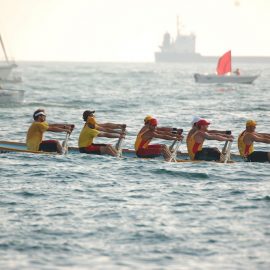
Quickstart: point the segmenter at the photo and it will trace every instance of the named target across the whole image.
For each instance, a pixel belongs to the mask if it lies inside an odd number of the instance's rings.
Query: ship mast
[[[176,25],[177,31],[177,37],[180,36],[180,32],[179,21],[179,16],[177,16],[177,20],[176,24],[178,25]]]
[[[6,61],[9,62],[5,48],[1,35],[0,36],[0,41],[5,57]]]

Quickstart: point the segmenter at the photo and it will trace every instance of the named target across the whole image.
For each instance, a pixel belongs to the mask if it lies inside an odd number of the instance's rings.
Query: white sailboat
[[[16,63],[14,61],[10,61],[7,55],[3,40],[0,34],[0,42],[4,58],[4,61],[0,61],[0,81],[4,81],[9,80],[9,77],[13,69],[17,67]]]
[[[7,105],[11,103],[19,103],[23,102],[24,98],[24,90],[9,89],[5,89],[1,84],[2,83],[7,82],[17,82],[22,81],[20,77],[15,78],[17,77],[10,78],[10,75],[13,69],[17,67],[17,66],[14,61],[10,61],[8,58],[3,41],[1,35],[0,36],[0,42],[4,57],[4,61],[0,61],[0,105]]]
[[[231,62],[231,51],[227,51],[221,58],[220,56],[217,67],[217,73],[215,74],[203,74],[195,73],[194,76],[195,82],[200,83],[240,83],[249,84],[254,83],[252,82],[260,76],[258,74],[254,75],[241,75],[238,69],[237,68],[237,72],[232,73]]]

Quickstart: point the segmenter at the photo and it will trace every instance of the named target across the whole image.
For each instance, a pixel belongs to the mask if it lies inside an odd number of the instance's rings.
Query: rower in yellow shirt
[[[74,127],[74,125],[66,124],[49,124],[46,120],[46,115],[45,110],[41,109],[39,109],[35,111],[33,115],[34,121],[28,129],[26,141],[27,149],[33,151],[37,151],[54,152],[63,153],[63,149],[59,141],[57,140],[43,140],[43,136],[46,131],[59,132],[66,132],[69,134],[71,133]]]
[[[126,124],[103,123],[105,124],[97,123],[94,115],[95,111],[86,110],[83,114],[83,119],[85,122],[85,124],[81,131],[78,142],[79,149],[81,153],[92,154],[96,154],[100,155],[107,154],[113,156],[117,156],[118,152],[116,148],[109,144],[97,144],[93,142],[96,137],[119,138],[125,138],[125,132]]]

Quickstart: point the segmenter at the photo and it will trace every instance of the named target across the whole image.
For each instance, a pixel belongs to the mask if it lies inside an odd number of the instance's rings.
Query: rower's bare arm
[[[268,133],[256,133],[264,137],[265,138],[270,139],[270,134]]]
[[[124,129],[126,128],[126,124],[122,124],[106,123],[101,123],[103,124],[98,123],[98,125],[104,128],[115,129]]]
[[[183,136],[181,135],[174,135],[162,134],[155,132],[154,131],[153,137],[156,138],[168,140],[182,140],[183,138]]]
[[[99,126],[98,125],[97,130],[108,133],[114,133],[121,134],[124,132],[121,130],[117,130],[109,128],[106,128]]]
[[[57,124],[49,124],[50,127],[62,128],[63,129],[70,129],[72,131],[75,127],[75,125],[73,124],[59,124],[55,123]]]
[[[225,134],[226,132],[226,131],[212,130],[207,130],[207,133],[212,134]]]
[[[101,137],[114,138],[118,138],[123,135],[116,133],[101,132],[96,136]]]
[[[255,134],[257,135],[253,134],[252,136],[252,140],[256,142],[269,143],[270,143],[270,138],[264,137],[266,136],[259,135]]]
[[[204,137],[209,140],[225,141],[233,141],[233,137],[232,135],[224,136],[223,134],[223,136],[216,134],[212,134],[206,133],[205,132]]]
[[[68,128],[62,128],[54,126],[49,125],[48,131],[57,132],[66,132],[70,134],[71,132],[72,131]]]
[[[171,134],[173,133],[171,131],[167,131],[163,130],[164,131],[159,130],[155,130],[155,133],[161,136],[168,136],[166,135],[171,136],[175,136],[175,134]]]
[[[208,130],[207,133],[211,134],[215,134],[226,135],[224,134],[228,135],[231,135],[232,134],[231,130],[222,131],[216,130]]]
[[[158,127],[155,129],[159,132],[172,132],[173,130],[173,128],[171,127]]]

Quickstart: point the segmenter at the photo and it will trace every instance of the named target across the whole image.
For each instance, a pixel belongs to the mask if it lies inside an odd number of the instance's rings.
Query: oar
[[[228,142],[228,146],[225,154],[224,163],[226,164],[230,159],[230,153],[232,142],[230,141],[226,141]]]
[[[125,137],[119,137],[119,138],[115,146],[115,147],[117,151],[117,157],[121,157],[122,155],[122,145],[124,138]],[[122,131],[122,133],[125,132],[125,128],[123,128]]]
[[[167,161],[170,162],[176,162],[177,153],[182,142],[182,140],[174,140],[174,141],[171,146],[170,149],[173,149],[173,146],[176,144],[174,151],[171,153],[171,156],[169,160]]]
[[[70,136],[70,133],[67,132],[66,135],[65,140],[64,140],[62,145],[63,153],[64,154],[66,155],[68,152],[68,140]]]
[[[183,129],[181,129],[173,128],[173,129],[172,133],[175,134],[179,133],[177,134],[181,135],[183,133]],[[170,151],[172,151],[177,141],[178,140],[174,140],[171,146],[169,147]]]
[[[223,155],[226,154],[226,151],[228,144],[229,141],[226,141],[223,147],[222,152]]]
[[[178,140],[174,140],[171,146],[169,147],[170,151],[172,151],[177,141]]]

